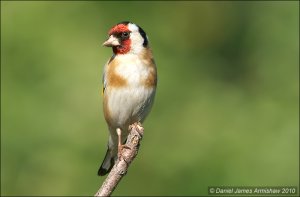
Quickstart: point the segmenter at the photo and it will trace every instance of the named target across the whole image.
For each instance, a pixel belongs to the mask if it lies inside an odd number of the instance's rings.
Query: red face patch
[[[116,54],[125,54],[130,51],[131,40],[130,39],[126,39],[124,40],[120,40],[121,45],[119,46],[114,46],[113,48],[113,52]],[[129,32],[127,25],[123,24],[119,24],[115,26],[109,31],[109,35],[117,35],[123,32]]]
[[[118,46],[114,46],[113,48],[113,52],[116,54],[125,54],[130,51],[131,47],[130,49],[131,40],[129,39],[124,41],[123,40],[122,45]]]
[[[115,34],[123,32],[125,32],[129,31],[128,27],[127,26],[123,24],[120,24],[115,26],[109,31],[109,35]]]

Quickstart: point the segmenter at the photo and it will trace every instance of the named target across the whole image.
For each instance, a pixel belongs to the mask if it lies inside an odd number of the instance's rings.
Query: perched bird
[[[98,171],[98,175],[103,176],[109,172],[117,160],[123,145],[126,141],[129,132],[128,128],[131,124],[139,122],[142,123],[150,111],[154,101],[155,94],[157,83],[157,71],[147,36],[144,30],[136,24],[126,21],[117,24],[109,30],[109,38],[102,44],[107,47],[112,47],[113,54],[104,67],[103,82],[103,104],[104,116],[107,123],[110,134],[108,142],[108,149],[104,159]]]

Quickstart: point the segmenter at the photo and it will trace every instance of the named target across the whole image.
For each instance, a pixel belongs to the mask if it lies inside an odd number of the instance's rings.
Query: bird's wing
[[[102,77],[102,96],[104,94],[106,86],[105,73],[104,73]]]
[[[114,54],[108,61],[105,65],[104,68],[104,70],[102,78],[102,96],[105,92],[105,91],[107,83],[106,77],[107,69],[110,63],[114,60],[115,56]]]

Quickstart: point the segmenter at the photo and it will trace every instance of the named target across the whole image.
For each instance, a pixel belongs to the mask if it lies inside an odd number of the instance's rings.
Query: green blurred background
[[[112,53],[111,49],[101,47],[111,26],[121,21],[129,20],[141,26],[148,34],[158,68],[159,76],[156,100],[152,111],[145,123],[145,134],[139,154],[113,195],[207,195],[207,186],[286,186],[299,185],[299,22],[299,2],[136,2],[56,2],[35,2],[1,1],[1,195],[94,195],[104,178],[95,176],[105,154],[108,137],[107,127],[102,112],[101,82],[103,66]]]

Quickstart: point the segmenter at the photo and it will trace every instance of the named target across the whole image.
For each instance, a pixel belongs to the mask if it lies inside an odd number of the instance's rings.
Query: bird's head
[[[127,21],[119,23],[111,28],[108,33],[109,37],[103,44],[103,46],[112,47],[114,53],[117,54],[140,53],[144,48],[148,47],[148,40],[146,34],[142,28],[135,24]]]

